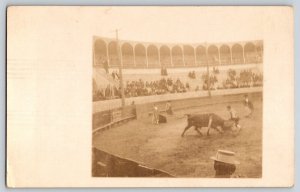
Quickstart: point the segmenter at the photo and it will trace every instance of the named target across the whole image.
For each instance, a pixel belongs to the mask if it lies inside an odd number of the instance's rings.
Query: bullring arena
[[[240,177],[251,178],[262,178],[262,105],[263,45],[262,41],[236,42],[212,44],[198,44],[192,45],[149,43],[124,41],[120,41],[120,51],[124,89],[124,107],[121,100],[119,72],[117,46],[114,40],[104,38],[94,37],[93,91],[93,139],[92,143],[93,155],[92,172],[93,176],[156,176],[153,170],[161,171],[159,176],[214,178],[214,165],[210,157],[215,155],[219,148],[235,152],[235,157],[240,163],[237,167],[235,174]],[[210,136],[206,136],[207,127],[201,128],[202,137],[193,129],[189,129],[183,138],[181,134],[187,124],[186,114],[214,113],[225,119],[229,118],[226,108],[229,104],[235,109],[240,119],[241,131],[237,134],[226,133],[222,134],[212,130]],[[157,107],[160,114],[166,117],[167,123],[152,124],[153,107],[154,103]],[[246,118],[246,111],[243,103],[244,95],[248,95],[254,107],[252,118]],[[171,103],[174,114],[170,115],[166,113],[165,107],[167,102]],[[109,174],[108,169],[114,169],[118,174]],[[145,168],[149,172],[141,174],[141,168]],[[122,171],[122,162],[127,167]],[[93,151],[100,151],[99,156]]]

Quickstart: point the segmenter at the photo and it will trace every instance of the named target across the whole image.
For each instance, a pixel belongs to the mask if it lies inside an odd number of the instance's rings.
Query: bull
[[[183,137],[186,131],[192,127],[194,126],[195,130],[199,133],[198,134],[202,136],[202,134],[200,131],[202,127],[208,127],[207,134],[207,136],[209,136],[210,130],[211,128],[215,130],[221,134],[223,134],[223,131],[232,130],[234,124],[235,123],[229,120],[225,120],[219,116],[213,113],[208,113],[206,114],[197,114],[191,115],[193,114],[187,114],[187,125],[181,135]]]

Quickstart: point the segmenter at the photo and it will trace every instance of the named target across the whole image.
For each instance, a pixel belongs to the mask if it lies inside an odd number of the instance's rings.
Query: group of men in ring
[[[248,118],[252,117],[253,109],[254,111],[253,103],[249,100],[248,95],[244,95],[244,99],[243,103],[246,111],[246,116],[244,117]],[[234,122],[237,129],[240,129],[241,127],[239,124],[239,120],[240,120],[239,116],[237,114],[236,110],[229,105],[227,107],[227,111],[228,111],[230,116],[229,120],[233,121]],[[153,106],[153,110],[152,123],[155,124],[159,124],[159,110],[157,105],[155,103]],[[168,115],[173,115],[173,111],[172,106],[170,101],[169,100],[166,104],[165,110]]]
[[[233,174],[236,170],[236,166],[241,163],[235,159],[235,153],[231,151],[225,150],[218,150],[215,156],[211,157],[211,159],[215,161],[214,162],[215,178],[227,178],[238,177],[243,177],[241,176]],[[249,100],[248,95],[244,95],[244,99],[243,104],[245,108],[246,112],[246,113],[245,117],[248,118],[252,117],[253,111],[254,110],[253,103]],[[235,110],[229,105],[227,107],[230,116],[229,120],[233,121],[235,125],[235,126],[238,130],[242,128],[239,124],[239,119],[240,119]],[[159,113],[157,105],[153,104],[153,114],[152,123],[155,124],[159,124]],[[166,104],[166,113],[173,116],[173,112],[172,108],[171,103],[169,100]]]

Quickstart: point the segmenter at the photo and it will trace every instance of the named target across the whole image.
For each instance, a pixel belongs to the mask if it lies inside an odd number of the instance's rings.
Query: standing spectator
[[[236,165],[240,164],[238,163],[240,162],[236,161],[234,157],[235,153],[230,151],[222,150],[218,150],[218,151],[215,157],[211,157],[212,160],[214,160],[215,178],[228,178],[235,177],[231,175],[233,175],[236,169]]]
[[[166,75],[164,73],[164,67],[162,67],[161,70],[161,76],[162,76]]]
[[[136,116],[135,117],[136,120],[137,117],[136,112],[136,108],[135,101],[132,101],[131,105],[132,107],[132,115]]]
[[[115,71],[115,76],[118,81],[119,79],[119,75],[117,71]]]
[[[105,59],[101,62],[103,62],[103,66],[106,72],[106,74],[109,74],[108,63],[106,59]]]
[[[245,95],[244,98],[244,103],[243,101],[245,108],[246,112],[246,116],[244,117],[248,117],[246,118],[251,117],[252,117],[253,109],[254,109],[253,105],[251,101],[249,101],[248,95]]]
[[[235,121],[234,122],[235,126],[237,129],[238,132],[241,128],[241,126],[239,124],[239,118],[235,110],[229,105],[228,104],[227,109],[228,111],[230,116],[229,120]]]
[[[110,92],[112,92],[110,84],[108,84],[105,90],[105,98],[107,99],[111,99],[112,93]]]
[[[153,106],[153,111],[152,124],[157,124],[158,126],[159,122],[159,113],[158,108],[155,103]]]
[[[169,100],[166,104],[166,111],[168,115],[173,115],[173,111],[172,108],[171,103]]]

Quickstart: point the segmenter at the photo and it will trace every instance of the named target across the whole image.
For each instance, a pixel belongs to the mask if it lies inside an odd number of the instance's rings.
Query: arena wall
[[[130,105],[133,101],[137,107],[142,106],[146,104],[152,106],[153,103],[164,103],[167,101],[172,101],[173,108],[176,109],[176,103],[183,100],[189,100],[193,99],[196,101],[200,101],[204,104],[209,102],[215,100],[208,97],[208,91],[200,91],[196,92],[191,92],[171,94],[158,95],[138,97],[125,98],[125,105]],[[232,94],[233,95],[237,95],[238,98],[239,96],[246,93],[251,94],[262,93],[263,87],[252,87],[250,88],[223,89],[211,91],[212,98],[232,98]],[[109,100],[93,102],[93,114],[103,111],[110,110],[121,107],[121,99],[112,99],[114,100]],[[137,111],[137,114],[141,113],[143,111]],[[185,105],[180,105],[178,107],[182,107]],[[140,109],[143,110],[149,110],[147,109]],[[192,107],[194,104],[192,102]],[[231,95],[230,97],[227,96]],[[224,102],[223,100],[220,101]],[[190,106],[185,106],[188,107]]]
[[[204,106],[205,105],[212,105],[222,103],[240,102],[243,100],[243,96],[246,92],[251,99],[262,99],[262,87],[253,87],[251,88],[230,89],[226,90],[216,90],[211,92],[211,96],[209,96],[207,91],[197,92],[191,92],[185,93],[164,95],[158,96],[151,96],[132,98],[128,98],[126,101],[128,105],[126,105],[123,109],[120,105],[121,102],[120,99],[114,100],[101,101],[101,103],[97,102],[94,102],[94,107],[99,107],[93,113],[93,134],[97,134],[99,132],[120,124],[125,123],[130,120],[135,119],[145,119],[152,114],[153,106],[154,102],[157,105],[161,115],[165,114],[165,106],[167,101],[171,101],[172,107],[174,111],[184,109]],[[137,103],[133,105],[128,103],[132,102],[134,98]],[[109,109],[103,110],[102,106],[110,107]],[[113,103],[114,105],[110,105]],[[200,97],[199,92],[201,95]]]
[[[172,107],[174,111],[188,108],[194,108],[206,105],[211,105],[221,103],[226,103],[242,101],[243,99],[243,95],[246,93],[241,92],[239,93],[229,94],[225,95],[219,94],[214,94],[213,96],[209,97],[208,96],[204,97],[199,97],[184,99],[173,100],[171,101],[172,105]],[[137,109],[137,119],[145,118],[151,114],[152,110],[153,103],[145,103],[147,104],[142,104],[137,106],[136,111]],[[155,103],[163,114],[165,110],[166,101],[158,101],[160,102],[155,102]],[[249,97],[252,98],[262,98],[262,93],[263,92],[260,91],[256,92],[252,92],[248,93]]]

